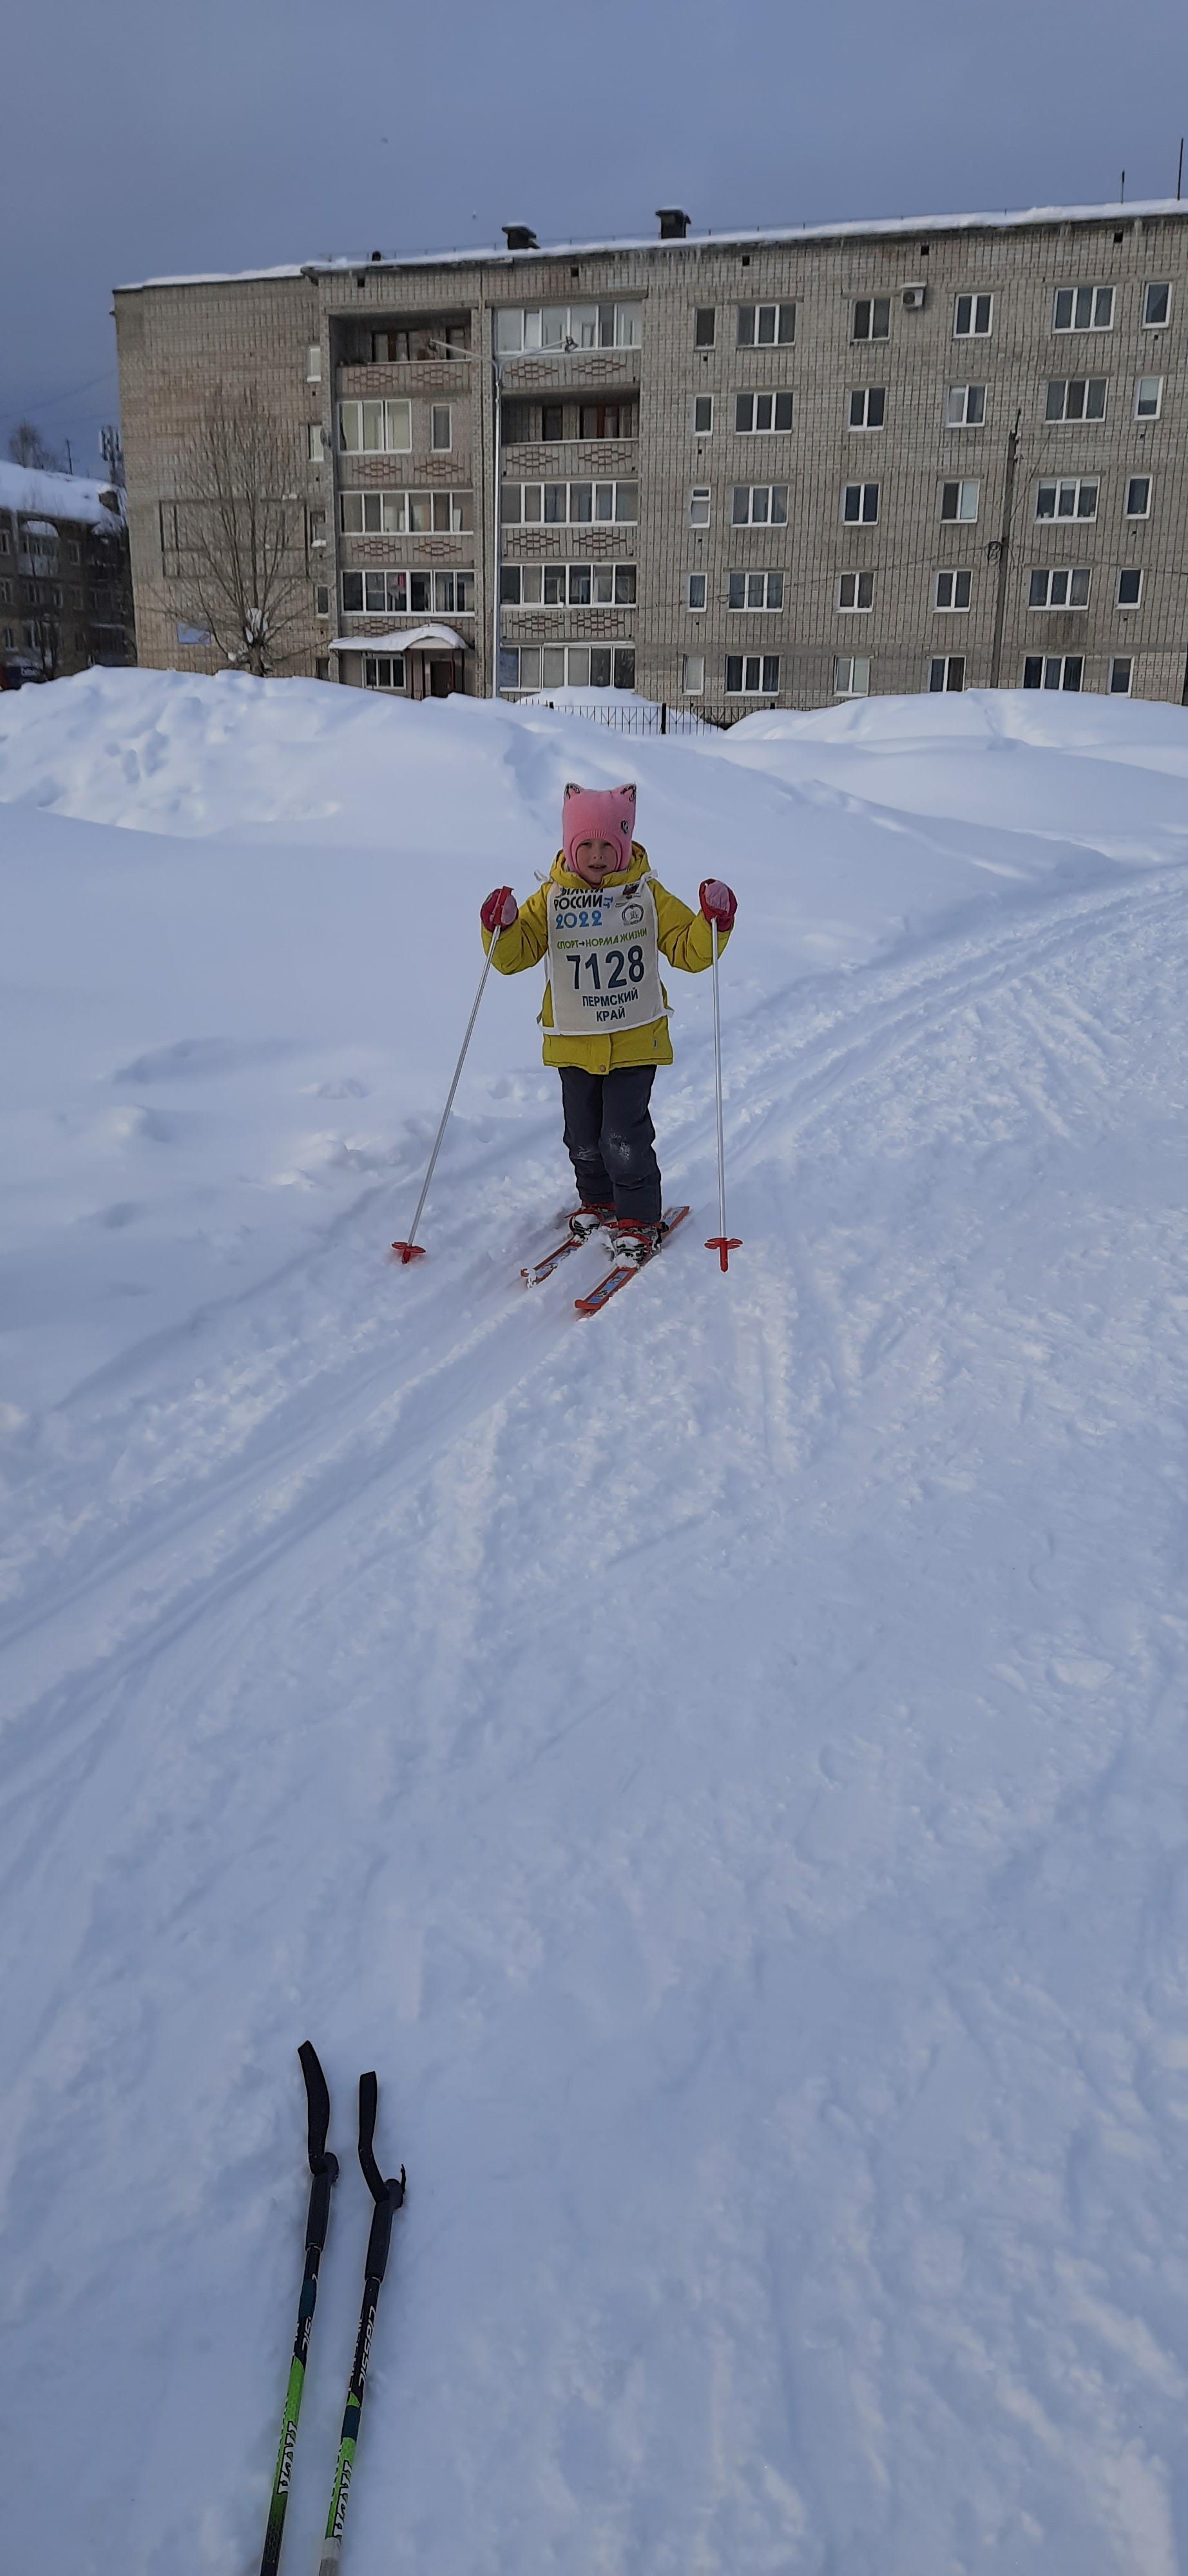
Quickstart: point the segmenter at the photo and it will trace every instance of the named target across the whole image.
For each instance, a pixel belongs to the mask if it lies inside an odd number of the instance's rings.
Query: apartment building
[[[728,717],[764,705],[818,706],[851,696],[1004,685],[1185,699],[1188,664],[1188,205],[1164,203],[694,237],[681,210],[663,210],[658,240],[541,247],[528,227],[508,226],[505,251],[308,264],[263,275],[158,281],[115,294],[140,658],[208,669],[220,659],[186,604],[187,508],[193,525],[192,440],[205,408],[253,393],[283,437],[292,603],[285,667],[403,694],[447,693],[614,687]]]
[[[127,536],[119,492],[89,479],[0,462],[0,668],[12,683],[66,676],[96,664],[117,665],[136,660]]]

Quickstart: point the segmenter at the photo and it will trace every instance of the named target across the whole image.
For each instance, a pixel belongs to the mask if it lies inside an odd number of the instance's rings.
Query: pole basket
[[[392,1253],[399,1256],[402,1265],[406,1265],[417,1257],[424,1257],[424,1248],[409,1242],[395,1241],[391,1246]]]
[[[715,1250],[719,1253],[720,1268],[723,1273],[728,1272],[730,1252],[741,1247],[741,1238],[727,1238],[723,1235],[718,1237],[707,1239],[706,1248]]]

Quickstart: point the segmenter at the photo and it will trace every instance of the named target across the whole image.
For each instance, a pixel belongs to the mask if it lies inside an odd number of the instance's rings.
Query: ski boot
[[[661,1222],[648,1223],[634,1220],[616,1218],[611,1231],[611,1244],[616,1266],[641,1266],[658,1248],[665,1230]]]
[[[584,1243],[613,1218],[613,1207],[585,1203],[568,1218],[569,1233],[578,1244]]]

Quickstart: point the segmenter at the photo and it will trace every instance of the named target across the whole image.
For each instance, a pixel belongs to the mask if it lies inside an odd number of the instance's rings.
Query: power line
[[[57,408],[97,385],[107,382],[118,374],[117,367],[112,363],[98,375],[60,393],[30,399],[3,417],[10,421],[14,421],[34,411],[45,412]]]

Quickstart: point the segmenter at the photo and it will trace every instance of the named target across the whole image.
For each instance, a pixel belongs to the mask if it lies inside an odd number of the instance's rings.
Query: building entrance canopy
[[[419,651],[463,652],[467,649],[464,638],[444,624],[429,623],[401,630],[394,630],[381,636],[349,636],[336,639],[327,648],[332,653],[357,652],[369,655],[391,655]]]

